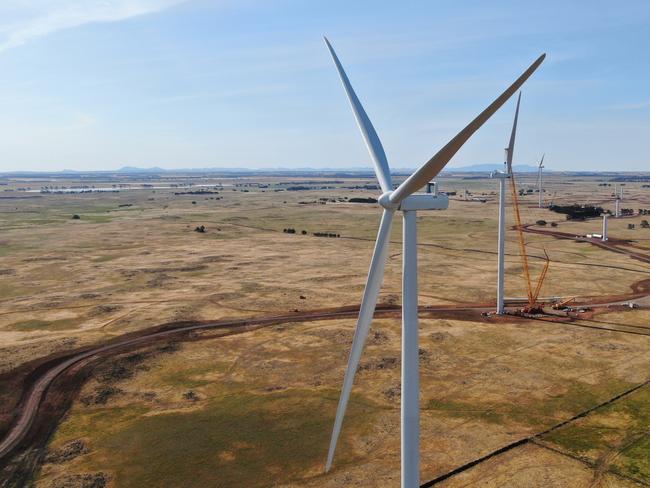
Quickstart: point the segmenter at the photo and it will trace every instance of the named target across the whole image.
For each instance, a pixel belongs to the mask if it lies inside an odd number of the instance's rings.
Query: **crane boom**
[[[514,173],[511,172],[510,177],[513,204],[518,240],[522,262],[524,276],[527,288],[527,294],[529,305],[533,306],[533,293],[526,250],[525,238],[523,233],[520,213],[519,208],[517,191]]]
[[[519,207],[518,195],[514,173],[510,172],[510,178],[514,212],[519,246],[525,282],[526,282],[528,302],[528,307],[531,311],[536,307],[537,301],[543,285],[550,263],[549,256],[544,249],[546,260],[543,270],[540,275],[534,290],[533,289],[528,260],[528,256],[526,250],[526,244],[524,235],[522,225]]]
[[[538,280],[538,282],[533,295],[533,302],[530,306],[534,306],[537,302],[542,286],[548,270],[550,264],[550,260],[548,254],[544,248],[544,253],[546,258],[546,262]]]

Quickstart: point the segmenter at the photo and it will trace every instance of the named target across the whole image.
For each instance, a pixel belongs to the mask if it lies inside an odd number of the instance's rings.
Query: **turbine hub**
[[[392,194],[392,190],[384,193],[379,197],[378,202],[380,206],[387,210],[395,210],[399,207],[399,203],[396,204],[390,201],[390,195]]]

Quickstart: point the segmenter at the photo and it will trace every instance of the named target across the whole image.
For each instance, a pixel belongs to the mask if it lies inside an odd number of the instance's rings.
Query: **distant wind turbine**
[[[415,193],[435,177],[463,145],[523,84],[543,62],[545,55],[541,55],[524,73],[495,100],[430,159],[394,190],[389,165],[380,140],[370,120],[357,97],[341,64],[329,41],[324,39],[337,69],[355,117],[374,164],[376,175],[383,193],[378,200],[383,212],[368,275],[336,415],[326,465],[326,471],[330,470],[354,379],[373,316],[382,282],[392,222],[395,211],[401,211],[403,216],[402,324],[401,419],[401,488],[415,488],[419,486],[419,402],[417,244],[417,232],[416,211],[443,209],[448,207],[448,198],[442,193]]]
[[[543,171],[542,171],[544,167],[543,164],[545,154],[543,154],[538,167],[538,185],[539,199],[539,203],[538,207],[543,209],[543,187],[542,183]]]

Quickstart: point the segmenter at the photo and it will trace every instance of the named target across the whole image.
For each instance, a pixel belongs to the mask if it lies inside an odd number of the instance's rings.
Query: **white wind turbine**
[[[394,190],[388,162],[378,136],[354,91],[344,70],[329,41],[324,39],[335,64],[360,129],[373,161],[376,175],[383,193],[378,200],[383,212],[362,301],[334,424],[326,465],[326,472],[330,470],[355,374],[370,327],[383,278],[392,221],[395,211],[400,210],[403,215],[402,337],[401,390],[401,488],[414,488],[419,486],[419,405],[418,322],[416,210],[445,209],[449,203],[445,194],[414,193],[433,179],[471,136],[509,99],[540,65],[545,57],[544,53],[506,90],[430,159]]]
[[[543,188],[542,184],[543,172],[544,165],[543,167],[543,162],[545,155],[545,153],[544,153],[539,163],[538,170],[538,183],[539,201],[538,208],[543,208]]]
[[[505,283],[505,216],[506,184],[505,180],[512,177],[512,164],[514,152],[514,147],[521,96],[520,91],[517,101],[514,119],[510,138],[508,146],[505,150],[505,172],[495,171],[489,176],[499,179],[499,204],[498,227],[498,265],[497,288],[497,302],[496,313],[500,315],[505,313],[505,297],[504,293]]]

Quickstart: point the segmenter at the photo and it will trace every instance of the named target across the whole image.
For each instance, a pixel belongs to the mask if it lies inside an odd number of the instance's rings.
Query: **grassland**
[[[311,185],[332,187],[302,191],[277,191],[301,180],[257,177],[236,181],[243,186],[218,188],[219,194],[179,195],[179,188],[134,190],[115,193],[53,194],[0,193],[16,198],[1,199],[0,370],[6,371],[31,359],[170,321],[244,317],[359,304],[379,216],[376,205],[345,203],[344,197],[376,196],[374,191],[346,188],[375,182],[357,179]],[[399,319],[376,320],[357,381],[334,471],[324,476],[322,468],[355,321],[347,320],[286,324],[234,336],[181,344],[177,351],[145,357],[129,374],[107,379],[98,372],[86,385],[48,447],[52,454],[81,439],[86,450],[65,461],[49,459],[35,484],[47,488],[74,474],[104,473],[111,487],[152,486],[399,486]],[[421,323],[422,415],[422,480],[428,480],[522,437],[536,434],[649,378],[650,337],[536,321],[423,319]],[[447,481],[444,486],[585,486],[595,478],[626,487],[625,475],[648,481],[650,449],[646,436],[637,438],[648,427],[646,391],[542,438],[553,450],[531,444]],[[496,208],[494,180],[451,177],[442,180],[442,189],[471,192],[488,200],[485,204],[453,197],[449,210],[420,216],[420,304],[435,305],[493,301],[495,292]],[[542,270],[544,248],[553,260],[542,295],[568,297],[625,294],[634,282],[648,277],[648,265],[591,245],[528,234],[534,277]],[[613,208],[609,189],[598,186],[602,179],[550,176],[547,197],[563,203],[597,203]],[[536,194],[523,197],[523,220],[558,222],[557,230],[579,234],[600,231],[600,221],[565,222],[563,216],[535,207]],[[381,301],[400,303],[401,225],[396,221]],[[625,332],[648,323],[647,309],[608,312],[595,318]],[[508,233],[507,296],[525,296],[514,233]],[[634,219],[610,220],[610,233],[650,247],[650,229],[626,229]],[[633,208],[650,207],[650,190],[628,182],[625,195]],[[625,447],[599,472],[599,460],[617,446]],[[231,184],[233,180],[193,178],[195,184]],[[313,232],[336,232],[341,238],[314,238]],[[24,181],[8,181],[7,189],[27,185]],[[532,187],[532,180],[521,178],[522,188]],[[206,225],[207,233],[193,232],[198,225]]]

